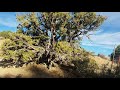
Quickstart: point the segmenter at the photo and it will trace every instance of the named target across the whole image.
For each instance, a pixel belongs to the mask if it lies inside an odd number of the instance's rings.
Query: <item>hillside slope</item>
[[[49,69],[47,69],[46,65],[42,64],[38,64],[40,65],[30,65],[17,68],[12,67],[8,68],[4,68],[0,67],[0,78],[60,78],[69,77],[73,77],[70,75],[73,75],[69,72],[64,70],[59,67],[52,67]],[[100,67],[103,65],[105,65],[109,63],[108,67],[109,69],[111,65],[111,61],[105,60],[99,57],[96,56],[91,58],[95,58],[94,59],[99,66]]]
[[[10,78],[8,77],[13,78],[17,77],[30,78],[47,78],[62,77],[71,77],[72,74],[69,72],[64,70],[59,67],[52,67],[49,69],[47,69],[46,65],[40,64],[38,65],[30,65],[22,67],[16,68],[12,67],[8,68],[4,68],[0,67],[0,78],[8,78],[6,77]],[[97,56],[90,56],[90,58],[91,58],[96,61],[96,62],[99,67],[100,68],[105,65],[109,68],[111,67],[112,62],[109,60],[107,60]],[[0,38],[0,47],[2,44],[5,40],[6,39]],[[3,58],[1,57],[0,57],[1,59]]]
[[[101,68],[105,66],[108,68],[111,68],[111,64],[113,67],[117,65],[118,64],[113,63],[112,65],[112,61],[111,61],[108,59],[104,59],[98,56],[90,56],[90,58],[91,58],[96,61],[96,62],[100,69]]]

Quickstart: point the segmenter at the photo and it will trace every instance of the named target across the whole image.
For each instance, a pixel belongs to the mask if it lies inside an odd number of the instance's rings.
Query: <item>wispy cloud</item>
[[[16,20],[15,13],[10,13],[6,12],[2,13],[1,11],[0,16],[0,27],[2,25],[10,27],[16,27],[18,24]]]
[[[98,12],[98,14],[103,15],[108,17],[107,20],[108,21],[109,20],[110,21],[117,20],[115,19],[120,18],[120,12]]]
[[[100,14],[108,17],[108,18],[103,24],[97,32],[93,33],[94,35],[91,36],[91,38],[92,42],[85,37],[84,38],[82,42],[82,45],[89,46],[95,46],[109,49],[113,49],[115,44],[118,45],[120,44],[120,30],[119,32],[120,28],[120,12],[113,12],[115,13],[111,12],[97,12],[97,14]]]
[[[97,29],[99,30],[88,32],[88,34],[86,35],[93,34],[91,35],[96,35],[101,33],[105,30],[101,29]]]
[[[10,27],[16,27],[18,25],[15,19],[14,21],[12,18],[4,18],[6,19],[0,18],[0,25],[2,25]]]
[[[120,32],[115,32],[117,33],[105,33],[97,35],[92,35],[91,37],[91,41],[93,42],[90,42],[85,36],[83,39],[82,45],[91,46],[97,46],[105,48],[113,49],[115,44],[118,45],[120,44]]]
[[[92,43],[82,43],[82,45],[87,46],[93,46],[100,47],[106,49],[113,49],[114,48],[113,45],[100,44]]]
[[[108,17],[103,26],[114,27],[120,27],[119,22],[120,24],[120,12],[100,12],[97,14],[100,14]]]

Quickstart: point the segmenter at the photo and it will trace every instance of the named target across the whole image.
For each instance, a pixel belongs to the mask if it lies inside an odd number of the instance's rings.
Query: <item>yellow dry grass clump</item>
[[[12,68],[1,68],[0,66],[0,78],[57,78],[64,77],[64,74],[62,70],[58,67],[53,67],[49,69],[47,69],[46,65],[40,64],[38,65],[29,65],[25,67],[16,68],[10,67]]]
[[[108,59],[104,59],[100,57],[96,56],[90,56],[90,58],[91,58],[96,61],[96,62],[100,69],[104,64],[105,66],[106,64],[107,68],[111,68],[112,62],[113,61],[111,61]],[[113,66],[117,66],[115,65],[117,64],[113,63]]]

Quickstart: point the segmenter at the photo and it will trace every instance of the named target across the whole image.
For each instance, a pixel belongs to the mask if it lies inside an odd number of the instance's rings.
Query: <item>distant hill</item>
[[[103,54],[98,54],[97,56],[102,58],[105,59],[109,60],[111,59]]]
[[[109,58],[106,59],[99,56],[90,56],[90,59],[91,57],[94,61],[95,60],[99,67],[103,67],[101,66],[106,65],[109,69],[111,67],[112,61],[111,62]],[[113,65],[116,66],[115,62]]]

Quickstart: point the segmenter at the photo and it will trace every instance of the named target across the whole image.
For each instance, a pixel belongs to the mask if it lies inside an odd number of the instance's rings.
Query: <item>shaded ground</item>
[[[59,77],[57,78],[61,77],[64,77],[64,74],[62,70],[58,67],[56,68],[52,67],[52,68],[48,70],[46,67],[46,65],[41,64],[39,65],[28,65],[27,67],[13,68],[1,68],[0,66],[0,78],[52,78]]]
[[[64,77],[70,78],[72,77],[73,78],[77,76],[76,74],[77,73],[71,72],[69,71],[67,67],[66,69],[64,68],[60,68],[59,66],[57,67],[51,67],[49,70],[46,65],[42,64],[36,65],[37,64],[33,65],[30,65],[30,64],[27,66],[23,65],[25,66],[17,68],[12,67],[8,68],[4,68],[0,67],[0,78],[66,78]],[[98,62],[100,66],[100,64],[103,65],[105,64],[108,62],[111,63],[108,61],[103,61],[106,62],[106,63],[102,63],[104,62],[101,60],[104,60],[97,57],[93,57],[96,58],[97,58],[97,64]],[[75,74],[76,76],[74,76]],[[79,78],[79,75],[78,76]]]

